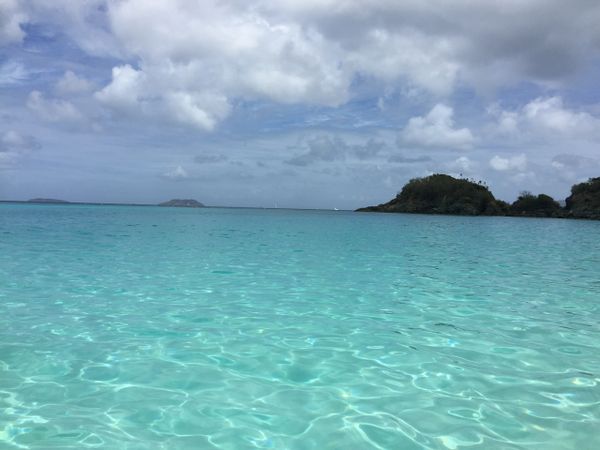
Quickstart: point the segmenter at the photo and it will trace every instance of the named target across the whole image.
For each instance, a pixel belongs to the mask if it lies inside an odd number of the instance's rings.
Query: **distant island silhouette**
[[[591,178],[586,182],[574,185],[571,190],[571,195],[566,199],[564,208],[552,197],[545,194],[534,195],[524,190],[513,204],[496,199],[484,182],[454,177],[446,174],[435,174],[426,177],[411,179],[394,198],[387,203],[361,208],[355,211],[363,212],[413,213],[482,216],[509,216],[532,217],[576,218],[600,220],[600,178]]]
[[[32,198],[34,199],[30,199],[26,202],[31,203],[35,203],[54,204],[67,204],[71,202],[69,202],[64,200],[49,198]]]
[[[158,206],[167,207],[181,207],[196,208],[205,207],[205,205],[193,199],[173,199],[159,204]]]

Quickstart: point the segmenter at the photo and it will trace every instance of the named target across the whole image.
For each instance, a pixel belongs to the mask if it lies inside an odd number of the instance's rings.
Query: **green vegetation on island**
[[[583,218],[600,220],[600,177],[591,178],[586,182],[574,185],[571,189],[571,195],[565,199],[565,209],[569,212],[569,216],[575,218]]]
[[[178,207],[197,208],[204,207],[204,205],[196,200],[192,199],[173,199],[166,202],[161,203],[157,206],[170,207]]]
[[[526,191],[525,190],[510,207],[507,215],[533,217],[565,217],[565,211],[561,208],[560,204],[551,197],[545,194],[540,194],[536,196]]]
[[[359,211],[395,212],[439,214],[478,215],[495,215],[502,210],[502,206],[498,205],[493,195],[485,185],[462,179],[457,179],[445,174],[436,174],[423,178],[416,178],[409,181],[392,201],[387,203],[360,209]]]
[[[454,177],[444,174],[436,174],[421,178],[411,179],[394,198],[387,203],[357,209],[361,212],[386,212],[431,214],[503,216],[577,218],[600,219],[600,177],[573,186],[571,196],[566,199],[564,208],[553,198],[545,194],[534,195],[528,192],[523,192],[514,203],[510,204],[501,200],[496,199],[485,183]]]

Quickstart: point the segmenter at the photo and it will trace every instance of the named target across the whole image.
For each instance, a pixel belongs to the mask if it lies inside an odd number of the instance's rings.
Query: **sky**
[[[173,198],[194,198],[208,205],[350,209],[389,201],[409,179],[440,172],[487,182],[496,197],[511,202],[524,190],[565,198],[573,184],[600,175],[600,8],[598,0],[273,0],[0,0],[0,199],[57,198],[74,201],[155,203]]]

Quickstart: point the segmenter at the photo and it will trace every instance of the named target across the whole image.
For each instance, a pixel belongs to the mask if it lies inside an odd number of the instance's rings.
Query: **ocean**
[[[0,204],[0,449],[69,449],[96,448],[117,449],[595,449],[600,448],[600,222],[496,217],[464,217],[313,211],[210,208],[195,209],[123,206],[5,204]]]

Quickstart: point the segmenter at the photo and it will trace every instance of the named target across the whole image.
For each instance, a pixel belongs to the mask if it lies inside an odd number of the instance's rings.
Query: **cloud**
[[[8,17],[9,23],[13,24],[12,29],[16,30],[15,23],[19,23],[21,31],[10,42],[21,42],[25,36],[25,31],[32,32],[26,25],[35,25],[36,30],[43,30],[44,35],[53,37],[62,36],[67,37],[72,45],[76,45],[88,55],[94,56],[118,58],[123,56],[120,45],[111,31],[107,19],[107,11],[116,2],[112,0],[87,0],[83,1],[61,0],[1,0],[0,5],[0,31],[2,24],[2,17]],[[5,4],[17,5],[8,11],[11,15],[3,16],[2,9]],[[1,38],[0,45],[3,45]]]
[[[534,126],[558,133],[566,134],[581,133],[586,134],[597,129],[600,124],[600,121],[586,112],[578,112],[570,110],[564,107],[562,98],[558,97],[551,97],[547,98],[538,98],[527,104],[523,109],[521,114],[528,122]]]
[[[496,155],[490,159],[489,164],[491,168],[497,171],[511,171],[524,172],[527,168],[527,158],[525,154],[521,154],[506,158]]]
[[[600,160],[593,158],[572,154],[560,154],[553,157],[551,165],[557,169],[570,168],[568,169],[590,168],[597,168],[600,164]]]
[[[24,31],[21,28],[21,24],[27,22],[27,17],[17,0],[3,0],[0,3],[0,46],[21,41],[25,35]]]
[[[427,93],[437,101],[453,93],[458,86],[495,88],[515,85],[525,80],[545,86],[551,83],[556,85],[597,60],[600,47],[600,5],[586,0],[575,0],[567,5],[561,0],[545,0],[541,16],[539,0],[504,2],[473,2],[469,0],[417,2],[413,1],[373,0],[366,4],[358,0],[286,0],[278,2],[259,0],[244,2],[235,0],[191,2],[184,0],[91,0],[85,2],[32,0],[25,2],[4,0],[0,7],[0,46],[22,41],[27,24],[43,25],[50,32],[67,36],[86,53],[116,58],[112,79],[96,96],[107,108],[160,118],[170,117],[175,121],[204,130],[213,130],[227,117],[238,100],[260,101],[337,107],[354,98],[358,85],[370,83],[383,93],[390,87]],[[454,136],[462,146],[469,137],[466,128]]]
[[[598,176],[598,171],[600,168],[600,161],[598,158],[594,158],[573,154],[557,154],[552,160],[550,165],[553,170],[548,176],[554,177],[558,176],[560,180],[566,181],[571,183],[583,181],[588,178]]]
[[[22,134],[14,130],[8,130],[0,134],[0,169],[11,167],[15,165],[21,157],[28,154],[33,151],[39,149],[41,146],[37,140],[31,136]]]
[[[94,87],[93,83],[84,78],[78,76],[73,72],[69,70],[65,72],[64,76],[56,83],[55,89],[58,94],[63,96],[66,95],[75,95],[85,93],[92,91]]]
[[[103,104],[117,111],[129,113],[141,113],[146,116],[162,118],[186,124],[207,131],[213,130],[217,123],[229,114],[230,106],[225,96],[208,91],[195,91],[175,90],[171,87],[166,87],[157,92],[156,85],[169,84],[168,77],[162,77],[156,73],[151,73],[150,77],[142,70],[138,70],[127,64],[112,69],[112,82],[96,93],[95,97]]]
[[[306,166],[319,161],[330,162],[343,159],[345,154],[346,143],[339,137],[326,136],[319,136],[309,139],[307,143],[308,151],[292,158],[285,162],[289,164],[299,166]]]
[[[371,159],[377,156],[384,147],[386,143],[371,138],[363,144],[348,144],[344,139],[339,136],[322,135],[313,137],[307,140],[306,147],[306,151],[285,161],[288,164],[299,166],[307,166],[319,162],[331,162],[353,158],[360,160],[364,160]]]
[[[0,65],[0,86],[9,86],[21,84],[29,79],[29,72],[27,71],[22,63],[10,60]]]
[[[180,165],[161,174],[163,178],[174,181],[180,181],[188,179],[189,175],[187,171]]]
[[[510,136],[516,138],[524,136],[544,140],[551,137],[594,139],[600,137],[600,119],[585,111],[578,111],[567,108],[559,95],[550,97],[539,97],[530,101],[520,108],[512,111],[503,110],[497,105],[488,108],[488,113],[495,117],[495,132],[500,135]]]
[[[169,110],[177,120],[207,131],[211,131],[215,128],[216,124],[228,115],[230,110],[230,106],[226,97],[208,92],[203,92],[189,93],[181,91],[168,93],[165,97],[165,102]]]
[[[399,140],[399,145],[404,146],[414,146],[427,148],[460,149],[464,150],[472,147],[475,140],[471,132],[468,128],[455,128],[453,116],[454,112],[452,108],[443,104],[436,104],[426,116],[420,116],[411,118],[401,134]]]
[[[449,163],[448,166],[451,170],[456,170],[461,172],[470,173],[476,169],[478,165],[475,161],[465,156],[462,156]]]
[[[432,170],[480,173],[512,193],[515,176],[531,178],[528,171],[534,170],[541,190],[564,190],[560,175],[568,172],[580,177],[597,168],[591,161],[554,157],[565,152],[595,158],[600,131],[595,81],[600,69],[600,4],[587,0],[536,0],[475,2],[471,1],[317,0],[246,1],[124,0],[0,0],[0,83],[4,88],[0,122],[10,114],[12,122],[3,121],[5,127],[25,130],[43,118],[45,138],[58,144],[44,158],[72,157],[69,170],[102,162],[111,167],[127,158],[128,166],[147,164],[153,180],[163,172],[177,176],[177,162],[190,162],[181,169],[194,180],[197,172],[230,187],[232,193],[241,186],[237,173],[267,163],[268,170],[259,169],[256,190],[274,186],[265,172],[286,169],[297,174],[291,187],[318,182],[318,191],[334,191],[342,186],[330,181],[331,174],[339,174],[335,183],[346,182],[345,194],[360,180],[382,187],[385,179],[400,185],[409,177]],[[100,122],[107,134],[64,133],[63,122],[79,123],[92,130],[91,121]],[[482,104],[496,101],[489,118],[481,118]],[[199,141],[198,131],[217,133]],[[210,153],[192,159],[203,149]],[[460,150],[442,154],[443,148]]]
[[[428,162],[432,160],[429,156],[408,157],[403,155],[398,154],[394,154],[388,158],[388,162],[396,163],[411,164],[419,163],[424,162]]]
[[[60,99],[47,99],[40,91],[32,91],[29,95],[26,103],[27,107],[42,119],[49,122],[80,122],[84,120],[84,118],[80,111],[76,108],[74,104],[68,101]]]
[[[211,164],[216,163],[223,162],[228,160],[228,156],[221,154],[202,154],[194,157],[194,162],[198,163],[199,164]]]
[[[137,109],[144,110],[141,106],[142,100],[141,95],[145,79],[145,75],[141,71],[134,69],[130,64],[125,65],[112,68],[112,81],[101,90],[95,93],[95,97],[101,102],[115,109],[122,111],[132,111]]]

